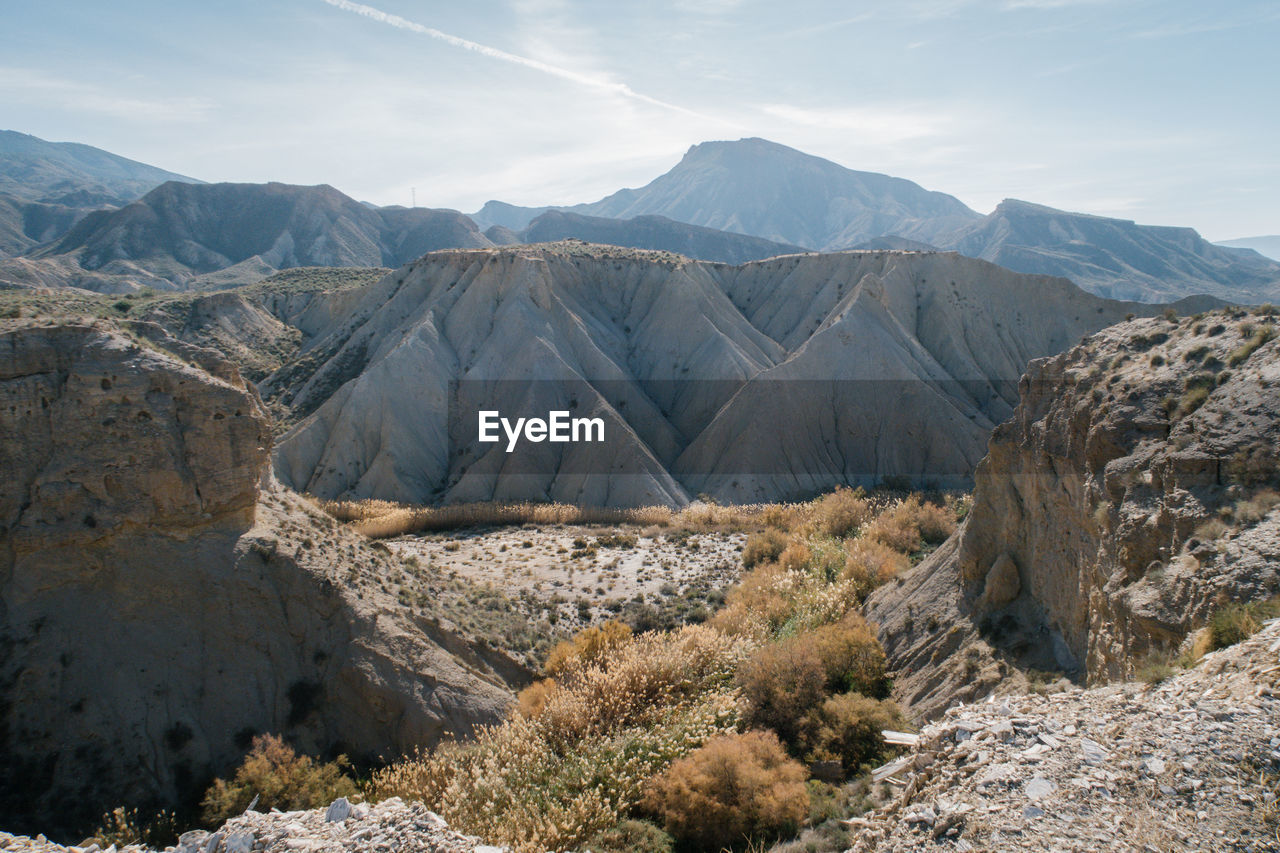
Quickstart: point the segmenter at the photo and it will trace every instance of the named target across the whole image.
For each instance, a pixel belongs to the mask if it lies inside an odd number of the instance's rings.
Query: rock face
[[[690,261],[677,256],[569,243],[428,255],[360,293],[358,304],[261,385],[266,396],[301,420],[276,448],[277,473],[292,487],[326,497],[376,497],[416,502],[491,499],[549,499],[607,505],[682,504],[699,493],[734,502],[804,497],[842,483],[873,484],[888,476],[967,484],[993,425],[1008,416],[1016,402],[1016,379],[1029,359],[1061,351],[1088,333],[1149,307],[1100,300],[1059,279],[1027,277],[951,254],[875,252],[782,257],[736,267]],[[530,444],[510,455],[501,444],[477,443],[477,414],[482,408],[528,418],[559,409],[603,419],[606,441],[598,444]]]
[[[1280,521],[1276,446],[1280,436],[1280,341],[1271,339],[1277,318],[1240,313],[1180,321],[1136,320],[1107,329],[1061,356],[1033,362],[1020,384],[1021,401],[1012,418],[997,428],[975,476],[974,509],[950,542],[903,580],[872,595],[868,609],[893,664],[899,668],[902,697],[932,711],[951,690],[990,691],[1003,665],[989,665],[991,647],[1021,665],[1066,672],[1093,682],[1125,677],[1147,656],[1171,656],[1223,603],[1263,599],[1279,591]],[[971,663],[957,669],[956,649],[971,655]]]
[[[152,324],[134,323],[124,332],[105,326],[12,327],[0,333],[0,506],[0,758],[0,823],[19,830],[38,824],[45,832],[84,831],[112,804],[185,801],[240,758],[252,733],[280,732],[308,753],[342,750],[361,757],[402,750],[499,719],[511,693],[480,652],[433,621],[416,618],[386,593],[357,587],[365,572],[390,577],[398,568],[274,483],[268,470],[269,424],[255,394],[219,353],[180,342]]]

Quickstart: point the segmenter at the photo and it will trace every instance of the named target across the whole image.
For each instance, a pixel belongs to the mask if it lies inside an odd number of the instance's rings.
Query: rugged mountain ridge
[[[1208,243],[1194,229],[1138,225],[1132,221],[1062,211],[1009,198],[984,220],[940,239],[937,245],[992,262],[1020,272],[1064,276],[1088,291],[1111,298],[1153,302],[1170,301],[1192,294],[1210,294],[1232,302],[1261,303],[1280,299],[1280,263],[1254,253]]]
[[[1111,302],[1086,294],[1064,280],[1022,276],[953,254],[874,252],[778,257],[737,267],[614,248],[567,243],[428,255],[361,292],[349,315],[315,336],[295,360],[262,382],[264,395],[299,420],[276,447],[276,469],[286,484],[326,497],[357,496],[420,502],[491,499],[548,499],[591,504],[684,504],[696,493],[736,502],[806,496],[841,483],[874,483],[888,476],[965,483],[982,455],[987,434],[1016,404],[1015,380],[1029,359],[1064,349],[1083,335],[1152,306]],[[529,417],[560,408],[603,419],[609,440],[599,445],[528,445],[519,454],[476,441],[476,411],[485,407]],[[801,437],[788,446],[777,441],[780,434]]]
[[[1221,241],[1218,241],[1218,245],[1232,248],[1253,250],[1264,256],[1274,260],[1280,260],[1280,235],[1268,235],[1262,236]]]
[[[642,215],[658,215],[682,222],[825,251],[843,249],[876,237],[892,234],[928,243],[980,216],[950,195],[929,191],[908,180],[870,172],[859,172],[767,140],[752,137],[734,142],[707,142],[692,146],[675,167],[642,188],[621,190],[597,202],[563,207],[565,211],[589,216],[625,219]],[[517,230],[551,208],[524,208],[491,201],[472,216],[483,227],[498,224]]]
[[[176,340],[152,323],[27,326],[6,321],[0,340],[0,461],[8,475],[0,489],[0,680],[0,758],[7,769],[0,784],[0,818],[6,827],[82,834],[113,804],[186,801],[240,758],[252,733],[281,732],[312,754],[341,751],[364,758],[409,749],[502,717],[521,668],[486,646],[471,643],[440,617],[407,609],[380,585],[404,568],[279,486],[269,474],[270,426],[256,396],[222,354]]]
[[[779,255],[801,253],[806,250],[799,246],[677,222],[662,216],[644,215],[626,219],[612,219],[553,210],[540,214],[512,242],[529,243],[554,242],[569,238],[595,243],[647,250],[672,252],[699,260],[738,264]]]
[[[1183,320],[1137,319],[1108,328],[1063,354],[1033,362],[1020,384],[1020,402],[1014,415],[992,433],[988,454],[976,471],[973,508],[959,532],[899,583],[878,591],[868,600],[867,617],[877,622],[903,698],[926,715],[956,698],[992,690],[1012,665],[1057,671],[1091,682],[1127,677],[1143,659],[1175,657],[1215,609],[1231,602],[1264,599],[1280,591],[1280,520],[1276,447],[1280,432],[1280,341],[1274,339],[1276,317],[1238,312]]]
[[[11,130],[0,130],[0,193],[17,199],[82,208],[127,204],[166,181],[199,182],[194,179],[116,155],[85,144],[66,142],[56,143]]]
[[[436,248],[491,245],[470,220],[458,212],[420,208],[368,208],[329,186],[305,187],[280,184],[194,184],[168,182],[121,209],[91,212],[55,243],[24,258],[0,264],[0,277],[16,284],[28,284],[22,265],[36,265],[43,274],[39,282],[106,292],[131,292],[146,287],[162,290],[227,288],[259,281],[279,269],[306,266],[395,267]]]
[[[1280,300],[1280,264],[1255,253],[1207,243],[1193,229],[1144,226],[1125,220],[1069,212],[1009,199],[984,217],[949,195],[928,191],[904,179],[853,170],[766,140],[745,139],[734,142],[708,142],[692,147],[678,165],[642,188],[622,190],[597,202],[560,207],[521,207],[492,201],[471,216],[483,227],[502,226],[516,232],[550,210],[617,219],[649,214],[824,251],[858,247],[890,249],[937,247],[994,262],[1019,272],[1066,277],[1084,289],[1104,297],[1156,303],[1205,293],[1229,301],[1254,304]]]

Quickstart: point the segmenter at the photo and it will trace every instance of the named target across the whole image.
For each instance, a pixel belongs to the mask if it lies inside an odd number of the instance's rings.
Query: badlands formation
[[[969,483],[992,428],[1010,414],[1017,401],[1017,379],[1029,360],[1058,352],[1129,314],[1156,314],[1162,307],[1099,299],[1060,279],[1021,275],[955,254],[880,251],[785,256],[735,267],[571,241],[558,244],[430,254],[351,296],[350,310],[315,332],[296,359],[260,383],[264,396],[298,422],[276,445],[276,472],[287,486],[323,497],[372,497],[409,502],[536,499],[611,506],[684,505],[699,494],[731,503],[802,498],[846,482],[873,485],[889,476],[953,486]],[[525,414],[564,410],[605,421],[606,442],[597,444],[533,445],[515,453],[476,440],[478,410]]]

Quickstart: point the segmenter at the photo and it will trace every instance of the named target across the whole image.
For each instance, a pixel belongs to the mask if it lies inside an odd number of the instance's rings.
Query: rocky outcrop
[[[0,330],[0,554],[0,806],[5,828],[84,832],[110,805],[185,802],[241,757],[253,733],[281,732],[305,752],[343,751],[365,759],[408,749],[500,719],[510,696],[498,653],[470,644],[438,620],[398,604],[383,584],[405,568],[383,551],[375,551],[274,482],[269,470],[270,426],[256,395],[221,354],[174,339],[155,324],[12,327]]]
[[[374,497],[414,502],[523,498],[609,505],[682,504],[698,493],[733,503],[806,497],[839,484],[874,484],[887,477],[967,485],[993,425],[1008,416],[1016,402],[1016,379],[1031,358],[1059,352],[1098,328],[1154,308],[1094,298],[1061,279],[1020,276],[986,263],[944,253],[872,252],[785,256],[738,266],[691,261],[685,257],[568,242],[482,251],[433,253],[360,292],[358,304],[261,385],[264,395],[300,420],[277,446],[276,470],[287,485],[325,497]],[[596,444],[527,444],[509,454],[503,445],[478,443],[477,413],[483,408],[514,417],[542,417],[556,409],[604,420],[606,441]]]
[[[1273,340],[1275,317],[1235,313],[1181,320],[1136,320],[1109,328],[1060,356],[1033,362],[1020,384],[1021,401],[1012,418],[997,428],[975,476],[974,509],[952,541],[900,582],[874,593],[867,607],[899,676],[903,699],[935,712],[954,690],[962,697],[991,690],[1006,665],[993,657],[1094,682],[1124,677],[1147,656],[1172,656],[1223,603],[1263,599],[1280,591],[1280,519],[1276,447],[1280,437],[1280,341]]]
[[[854,853],[991,850],[1098,851],[1275,850],[1274,782],[1280,763],[1273,744],[1280,713],[1280,683],[1275,651],[1280,641],[1280,622],[1238,645],[1209,655],[1198,667],[1154,688],[1134,683],[1084,690],[1076,688],[1047,695],[1021,695],[950,709],[944,719],[922,728],[917,744],[904,757],[875,771],[874,778],[896,782],[889,803],[849,822]]]

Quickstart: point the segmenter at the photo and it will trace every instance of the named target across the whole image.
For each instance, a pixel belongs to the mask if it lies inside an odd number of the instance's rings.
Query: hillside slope
[[[345,751],[357,758],[398,753],[500,719],[523,670],[503,655],[460,635],[447,618],[446,593],[437,590],[428,609],[408,607],[382,586],[408,569],[281,488],[269,474],[270,427],[254,393],[220,354],[175,340],[154,324],[27,326],[6,322],[0,333],[0,462],[8,476],[0,487],[0,693],[0,764],[0,822],[7,828],[83,836],[110,806],[190,803],[211,777],[239,761],[253,733],[280,732],[311,754]]]
[[[883,770],[897,781],[890,803],[850,822],[854,853],[975,850],[1130,851],[1275,850],[1280,825],[1273,806],[1279,764],[1270,745],[1280,721],[1280,688],[1275,651],[1280,639],[1280,621],[1237,645],[1209,655],[1198,667],[1153,688],[1137,683],[1040,695],[1013,696],[951,710],[943,721],[922,728],[919,747]]]
[[[1152,307],[1100,300],[1059,279],[1021,276],[959,255],[881,252],[786,256],[736,267],[573,242],[429,255],[361,291],[357,305],[260,386],[267,397],[301,421],[279,442],[276,469],[286,484],[324,496],[378,497],[412,502],[527,498],[610,505],[682,504],[698,493],[736,502],[806,496],[841,483],[872,484],[888,476],[964,484],[983,453],[987,432],[1016,405],[1016,380],[1027,360],[1064,349],[1083,335]],[[604,420],[604,443],[524,444],[513,452],[476,440],[480,409],[529,418],[559,409]]]

